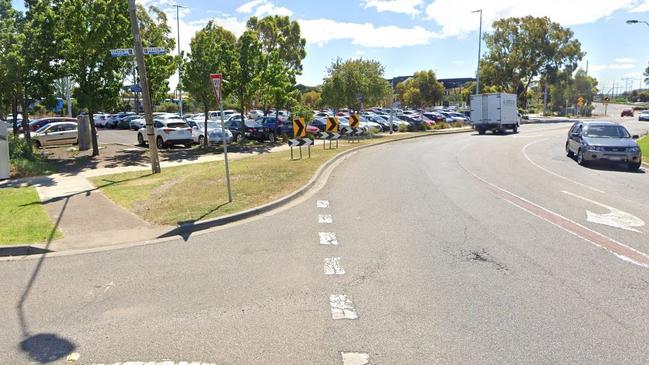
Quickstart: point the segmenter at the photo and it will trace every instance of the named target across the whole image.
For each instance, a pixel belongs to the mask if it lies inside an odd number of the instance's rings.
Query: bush
[[[171,102],[163,102],[155,107],[155,111],[158,112],[174,113],[179,112],[179,108],[178,104]]]
[[[454,128],[460,128],[464,127],[464,123],[459,122],[455,122],[450,125]]]
[[[10,160],[19,159],[34,159],[34,150],[33,143],[29,142],[25,139],[15,135],[11,135],[9,139],[9,150]]]
[[[398,126],[398,131],[401,132],[407,132],[409,129],[409,125],[401,124],[399,125]]]
[[[434,130],[447,129],[451,127],[449,123],[445,122],[437,122],[433,127]]]
[[[9,143],[11,170],[11,176],[17,178],[44,175],[52,172],[51,164],[41,155],[34,153],[33,143],[13,135],[9,138]]]

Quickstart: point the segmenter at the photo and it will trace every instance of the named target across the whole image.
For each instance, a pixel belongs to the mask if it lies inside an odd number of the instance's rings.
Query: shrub
[[[443,129],[447,129],[451,127],[447,122],[439,122],[434,125],[433,129],[438,130]]]
[[[464,127],[464,124],[460,122],[455,122],[450,125],[454,128],[460,128]]]
[[[404,124],[400,124],[398,127],[398,131],[401,132],[405,132],[409,130],[409,126]]]

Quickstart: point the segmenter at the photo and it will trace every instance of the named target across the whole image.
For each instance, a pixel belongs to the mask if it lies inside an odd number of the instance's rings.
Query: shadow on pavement
[[[611,171],[627,173],[632,174],[645,174],[646,172],[643,167],[638,170],[634,171],[630,170],[626,164],[609,164],[601,162],[600,163],[596,162],[591,162],[585,167],[588,169],[600,171]]]
[[[44,364],[53,362],[64,358],[76,348],[75,344],[68,340],[55,334],[49,333],[30,334],[27,318],[24,307],[33,286],[39,274],[46,257],[44,253],[38,261],[30,278],[16,306],[17,314],[22,333],[23,340],[18,344],[21,351],[27,354],[32,361]],[[65,201],[58,218],[50,234],[44,252],[48,251],[69,201],[69,196]]]

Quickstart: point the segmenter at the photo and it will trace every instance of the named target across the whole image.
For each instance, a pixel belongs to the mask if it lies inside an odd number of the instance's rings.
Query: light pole
[[[478,59],[477,67],[476,80],[476,94],[480,94],[480,76],[481,54],[482,32],[482,13],[483,13],[482,9],[478,9],[480,10],[473,11],[472,13],[479,13],[480,15],[479,36]]]
[[[179,97],[179,111],[181,118],[183,115],[183,111],[182,90],[181,86],[182,74],[182,64],[180,44],[180,39],[179,16],[179,8],[187,8],[178,4],[175,4],[177,16],[177,45],[179,61],[178,68],[178,86],[177,86]]]
[[[643,23],[648,26],[649,26],[649,22],[640,20],[636,20],[634,19],[632,20],[627,20],[626,23],[629,24],[636,24]]]

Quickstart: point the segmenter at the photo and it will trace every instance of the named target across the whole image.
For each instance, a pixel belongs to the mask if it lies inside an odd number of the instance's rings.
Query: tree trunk
[[[92,156],[94,157],[99,155],[99,150],[98,146],[97,133],[94,121],[94,112],[91,107],[90,109],[89,107],[88,113],[91,132],[92,150],[93,148]]]
[[[204,103],[204,142],[203,146],[206,151],[208,148],[208,121],[209,109],[209,105],[206,103]]]
[[[25,140],[30,141],[31,139],[31,132],[29,126],[29,120],[27,108],[27,101],[25,98],[21,98],[22,118],[22,125],[24,133]]]
[[[18,105],[17,99],[14,97],[12,100],[11,104],[12,112],[12,123],[14,137],[18,135],[18,130],[19,128],[17,123]]]

